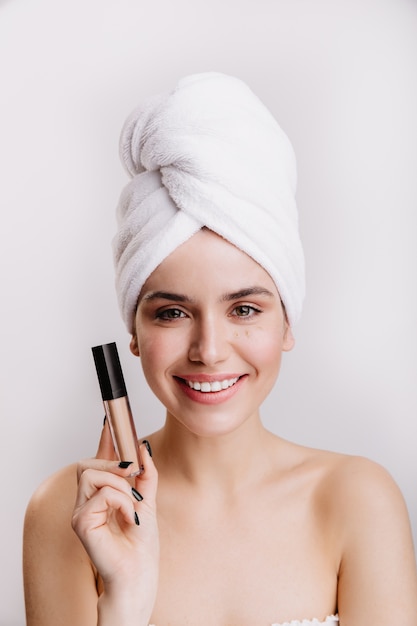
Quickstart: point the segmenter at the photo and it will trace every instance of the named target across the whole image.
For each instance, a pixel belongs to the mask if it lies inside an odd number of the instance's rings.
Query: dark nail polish
[[[152,457],[152,450],[150,444],[148,440],[143,440],[143,442],[142,442],[146,447],[147,450],[150,457]]]
[[[140,524],[139,518],[135,510],[134,514],[135,524],[139,526]]]
[[[106,423],[107,417],[107,416],[105,415],[103,422],[103,428]]]
[[[126,461],[121,461],[119,464],[119,468],[125,469],[129,467],[133,462],[131,460],[130,462]]]
[[[140,502],[141,501],[143,500],[143,496],[133,487],[131,489],[132,493],[136,500]]]

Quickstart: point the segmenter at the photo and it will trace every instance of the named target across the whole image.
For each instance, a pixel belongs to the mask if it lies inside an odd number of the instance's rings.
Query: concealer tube
[[[116,343],[107,344],[97,346],[92,348],[98,378],[106,416],[109,424],[115,450],[119,461],[132,462],[130,466],[131,471],[130,476],[137,476],[143,469],[141,461],[137,437],[134,423],[126,388],[119,358]]]

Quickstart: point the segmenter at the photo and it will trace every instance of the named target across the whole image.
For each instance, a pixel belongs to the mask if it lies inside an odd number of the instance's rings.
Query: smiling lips
[[[226,389],[234,385],[238,381],[239,377],[234,377],[236,378],[226,379],[221,381],[207,382],[203,382],[187,380],[186,382],[188,386],[192,389],[205,393],[218,392]]]
[[[226,378],[218,379],[207,380],[208,376],[200,378],[206,378],[206,380],[200,380],[178,377],[174,377],[184,392],[187,397],[196,402],[206,404],[217,404],[226,401],[235,394],[246,376],[232,376]]]

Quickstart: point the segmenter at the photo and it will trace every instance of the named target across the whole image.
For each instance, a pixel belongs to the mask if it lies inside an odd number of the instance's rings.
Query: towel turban
[[[171,93],[151,98],[133,112],[125,122],[120,139],[120,157],[132,179],[122,191],[117,211],[118,231],[113,241],[117,293],[122,316],[129,331],[133,333],[135,312],[140,291],[147,278],[168,255],[203,227],[210,229],[249,255],[268,272],[274,281],[285,307],[289,322],[293,326],[299,318],[304,294],[304,258],[298,231],[298,218],[295,200],[296,164],[293,149],[287,137],[266,107],[241,80],[220,73],[211,72],[184,77]]]

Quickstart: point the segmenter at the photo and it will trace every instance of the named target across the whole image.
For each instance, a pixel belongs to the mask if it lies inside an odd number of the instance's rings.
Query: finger
[[[86,470],[91,469],[108,472],[127,478],[130,476],[131,472],[130,465],[127,465],[118,461],[114,461],[98,458],[89,458],[87,459],[83,459],[77,463],[77,480],[79,482],[82,475]]]
[[[75,507],[72,519],[72,526],[75,531],[81,538],[109,523],[111,514],[118,513],[118,526],[122,522],[130,526],[137,524],[137,518],[132,500],[129,495],[118,490],[108,485],[106,485],[94,493],[94,496],[81,505]]]
[[[117,457],[115,451],[108,420],[105,418],[97,451],[96,456],[97,458],[106,459],[116,459]]]
[[[125,478],[114,473],[100,469],[89,467],[82,473],[80,478],[75,507],[80,506],[95,496],[98,492],[106,487],[109,487],[129,497],[131,502],[138,501],[138,498]]]
[[[143,469],[140,475],[135,478],[135,488],[140,491],[146,501],[151,502],[155,500],[156,496],[158,480],[158,473],[152,458],[149,452],[150,449],[143,442],[140,446],[140,453]]]

